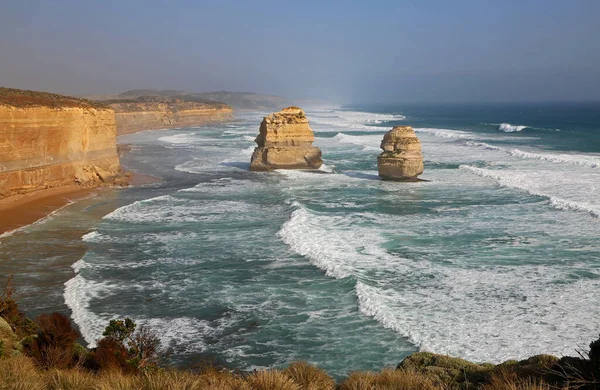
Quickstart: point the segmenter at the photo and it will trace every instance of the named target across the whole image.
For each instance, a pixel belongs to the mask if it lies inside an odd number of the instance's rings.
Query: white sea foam
[[[345,144],[351,144],[361,146],[363,146],[363,150],[368,151],[380,151],[379,145],[382,137],[379,135],[368,135],[358,136],[350,135],[342,133],[338,133],[333,139],[340,143]]]
[[[307,113],[310,120],[311,126],[315,132],[326,131],[331,131],[331,128],[337,129],[342,128],[347,129],[346,131],[356,130],[369,131],[386,131],[386,128],[378,126],[387,122],[404,120],[405,116],[398,114],[384,114],[363,112],[335,110],[333,111],[316,111]]]
[[[429,128],[414,128],[414,131],[418,133],[424,133],[432,135],[437,137],[455,139],[461,139],[475,136],[473,133],[463,131],[447,129]]]
[[[588,268],[588,264],[572,265],[568,269],[558,265],[531,265],[509,266],[487,264],[483,266],[456,264],[450,267],[445,263],[435,263],[425,259],[413,260],[389,253],[382,248],[390,226],[407,226],[401,235],[416,234],[411,223],[401,216],[357,214],[319,214],[294,201],[291,218],[283,225],[278,234],[289,247],[334,278],[356,277],[356,293],[360,311],[407,338],[421,350],[453,355],[477,361],[499,362],[511,358],[523,358],[543,352],[561,355],[572,351],[573,346],[594,337],[600,324],[600,308],[589,304],[600,299],[600,280],[596,278],[570,278],[569,274],[578,268],[599,275],[598,270]],[[572,331],[573,324],[577,324],[577,332]]]
[[[319,171],[327,173],[334,173],[334,170],[335,166],[329,166],[325,164],[322,164],[318,169]]]
[[[293,211],[289,220],[283,224],[277,235],[297,253],[306,257],[315,265],[325,271],[327,275],[337,278],[342,278],[352,275],[354,270],[360,263],[377,261],[378,258],[388,257],[388,261],[392,261],[385,252],[381,250],[380,245],[383,241],[379,234],[372,234],[366,237],[365,232],[358,229],[344,230],[344,236],[340,236],[334,227],[341,225],[340,229],[346,229],[346,216],[335,217],[327,216],[320,217],[309,211],[302,205],[297,202],[292,202]],[[370,216],[362,214],[353,216],[355,223]],[[323,227],[328,226],[332,229],[327,229]],[[396,267],[401,265],[396,262]]]
[[[566,275],[560,268],[537,266],[517,266],[513,267],[489,266],[474,269],[434,268],[430,281],[407,288],[376,287],[359,281],[355,287],[361,312],[374,318],[383,325],[405,336],[422,350],[427,350],[477,361],[501,362],[507,359],[524,358],[543,352],[558,355],[570,354],[575,346],[586,340],[593,339],[597,332],[600,308],[589,304],[600,299],[600,284],[597,279],[585,279],[564,283]],[[577,331],[573,333],[571,325],[577,323]]]
[[[89,349],[95,347],[98,339],[102,337],[102,333],[109,320],[114,318],[117,314],[105,313],[98,315],[90,310],[90,302],[95,298],[104,298],[111,294],[118,293],[120,288],[105,283],[91,282],[78,273],[74,278],[66,282],[64,296],[66,304],[71,309],[73,321],[77,324],[84,339],[88,344]],[[202,337],[213,332],[209,322],[187,317],[165,318],[154,318],[134,317],[134,321],[139,325],[147,326],[159,336],[163,348],[173,347],[179,350],[192,351],[201,351],[206,347]],[[81,268],[74,265],[75,272],[79,272]]]
[[[504,150],[503,148],[495,146],[482,142],[471,141],[467,141],[466,140],[465,145],[469,146],[478,147],[490,150]]]
[[[538,152],[525,151],[515,148],[505,148],[488,144],[484,142],[466,141],[464,145],[491,150],[504,152],[509,155],[524,159],[533,159],[546,161],[555,163],[576,165],[593,168],[597,168],[600,167],[600,156],[585,154],[574,154]]]
[[[460,165],[460,169],[470,172],[482,177],[494,179],[499,184],[503,186],[527,192],[532,195],[547,198],[552,206],[558,209],[566,210],[587,212],[595,217],[600,218],[600,206],[579,200],[568,199],[552,193],[547,192],[547,190],[542,189],[544,184],[557,184],[555,183],[545,183],[544,180],[553,180],[549,177],[540,179],[539,181],[535,181],[535,176],[531,173],[521,173],[510,171],[495,170],[480,168],[468,165]]]
[[[99,240],[102,236],[99,232],[95,231],[92,231],[87,233],[82,236],[82,241],[87,242],[95,242]]]
[[[101,317],[90,310],[89,305],[91,300],[100,296],[106,297],[112,287],[107,284],[88,280],[78,273],[76,276],[65,283],[64,299],[66,304],[72,312],[72,317],[74,321],[78,326],[81,334],[90,348],[95,347],[96,341],[102,334],[103,330],[107,323],[111,318],[105,315]],[[72,266],[77,273],[82,267],[80,260]]]
[[[51,212],[47,215],[30,224],[8,231],[4,232],[5,233],[0,234],[0,239],[8,237],[13,235],[16,233],[24,233],[33,227],[48,221],[52,219],[54,216],[65,208],[73,204],[75,202],[69,200],[66,204]]]
[[[251,156],[253,154],[255,147],[255,146],[252,145],[245,149],[240,152],[240,155],[249,156]]]
[[[540,153],[527,152],[517,149],[512,149],[507,151],[510,155],[521,158],[542,160],[557,163],[563,163],[584,166],[594,168],[600,167],[600,157],[587,155],[575,154],[562,154]]]
[[[196,133],[180,133],[182,134],[177,134],[168,136],[164,136],[157,139],[160,141],[165,142],[173,144],[186,144],[191,143],[197,141],[197,138],[195,137]]]
[[[529,127],[530,126],[522,125],[513,125],[509,123],[502,123],[498,125],[498,130],[505,132],[519,132]]]
[[[253,208],[250,204],[243,202],[230,201],[190,200],[178,198],[168,195],[166,195],[146,200],[137,201],[129,205],[124,206],[103,217],[104,220],[109,220],[113,221],[137,224],[145,224],[159,222],[164,224],[169,223],[173,224],[199,222],[214,222],[220,220],[222,215],[230,213],[233,216],[237,215],[243,218],[243,213],[247,212]]]

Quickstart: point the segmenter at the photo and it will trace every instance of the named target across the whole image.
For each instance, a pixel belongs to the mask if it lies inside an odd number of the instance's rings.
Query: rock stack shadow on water
[[[322,166],[321,151],[318,147],[312,146],[314,135],[304,111],[298,107],[289,107],[264,118],[260,126],[260,132],[255,141],[258,145],[255,149],[251,158],[250,171],[269,171],[277,169],[318,169]]]
[[[417,177],[424,172],[423,158],[421,148],[421,144],[412,127],[408,126],[396,126],[384,135],[383,139],[380,146],[383,151],[378,157],[377,161],[379,176],[384,180],[411,182],[426,181]]]

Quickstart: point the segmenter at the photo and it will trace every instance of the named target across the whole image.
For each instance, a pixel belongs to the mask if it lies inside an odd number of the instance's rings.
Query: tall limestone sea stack
[[[406,181],[418,181],[417,176],[423,173],[424,169],[423,158],[421,150],[421,144],[414,131],[411,126],[397,126],[385,134],[380,146],[384,150],[378,157],[378,169],[380,177],[387,180]]]
[[[289,107],[264,118],[260,126],[260,132],[255,141],[257,145],[251,158],[250,171],[268,171],[276,169],[318,169],[322,164],[320,149],[312,146],[314,135],[304,111],[297,107]]]

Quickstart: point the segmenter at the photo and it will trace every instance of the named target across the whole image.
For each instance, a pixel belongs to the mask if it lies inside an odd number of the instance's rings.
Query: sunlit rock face
[[[254,171],[267,171],[277,169],[318,169],[322,164],[320,149],[312,146],[314,135],[304,111],[297,107],[289,107],[264,118],[260,126],[260,132],[255,141],[258,146],[252,155],[250,169]]]
[[[424,170],[423,159],[421,148],[421,144],[414,131],[411,126],[397,126],[385,134],[380,146],[383,151],[378,157],[378,169],[380,177],[387,180],[408,181],[416,181],[418,175],[422,174]]]
[[[174,98],[142,97],[134,100],[110,101],[105,102],[116,112],[117,135],[128,134],[143,130],[198,126],[229,121],[233,119],[233,112],[231,107],[222,103],[195,102]]]
[[[97,186],[120,180],[120,166],[117,154],[115,115],[112,109],[86,100],[46,93],[0,88],[0,198],[46,189],[75,185],[80,186]]]

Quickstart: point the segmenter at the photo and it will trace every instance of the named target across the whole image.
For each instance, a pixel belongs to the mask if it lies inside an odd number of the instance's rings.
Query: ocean
[[[572,355],[599,336],[600,322],[600,105],[587,104],[425,105],[319,107],[306,110],[325,164],[318,172],[301,171],[249,172],[249,161],[263,113],[241,113],[234,122],[214,126],[148,131],[120,137],[118,142],[135,145],[121,160],[129,169],[161,177],[162,183],[106,192],[65,207],[36,224],[0,238],[0,274],[14,273],[23,308],[33,315],[55,310],[70,314],[88,345],[93,346],[109,319],[129,317],[156,330],[175,364],[186,367],[207,359],[244,370],[283,366],[294,360],[307,360],[339,378],[354,370],[375,370],[394,365],[414,351],[431,351],[481,362],[498,362],[541,354]],[[376,159],[383,134],[395,125],[412,125],[422,143],[425,162],[424,182],[401,183],[378,180]]]

